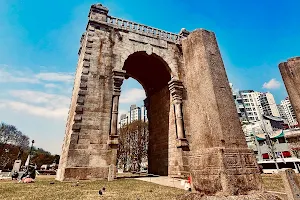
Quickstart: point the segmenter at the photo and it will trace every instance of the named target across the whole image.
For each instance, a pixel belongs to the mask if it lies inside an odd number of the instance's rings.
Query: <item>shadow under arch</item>
[[[148,55],[147,52],[136,52],[128,56],[122,69],[126,71],[126,78],[130,77],[138,81],[143,87],[147,96],[146,103],[147,115],[149,123],[149,134],[148,157],[148,172],[153,174],[164,175],[168,175],[168,169],[169,161],[168,157],[169,137],[169,127],[170,105],[170,94],[168,84],[172,77],[170,68],[162,58],[155,54]]]
[[[141,52],[136,52],[128,56],[128,57],[125,61],[123,68],[126,72],[127,78],[129,77],[133,78],[139,82],[143,87],[146,93],[146,96],[150,95],[160,90],[164,86],[168,85],[168,82],[171,80],[172,74],[171,70],[166,62],[159,56],[153,53],[149,56],[146,52],[140,51]]]

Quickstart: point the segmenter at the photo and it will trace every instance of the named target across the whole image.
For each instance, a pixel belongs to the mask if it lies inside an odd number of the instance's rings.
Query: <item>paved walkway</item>
[[[143,177],[135,178],[135,179],[143,181],[145,181],[149,182],[166,186],[173,187],[181,189],[184,189],[184,185],[183,187],[181,184],[182,179],[171,178],[167,176],[160,176],[158,177]]]

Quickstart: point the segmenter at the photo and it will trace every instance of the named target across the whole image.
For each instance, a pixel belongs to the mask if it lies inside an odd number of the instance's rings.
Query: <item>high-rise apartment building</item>
[[[241,122],[246,121],[248,121],[247,118],[244,105],[243,104],[242,98],[241,98],[239,93],[235,90],[234,89],[232,83],[230,83],[230,85],[232,92],[233,97],[237,110],[238,115]]]
[[[137,105],[131,105],[130,108],[130,112],[129,110],[130,116],[130,122],[136,121],[137,120],[141,120],[141,108],[136,106]]]
[[[280,105],[278,105],[278,107],[280,114],[282,118],[287,120],[290,127],[294,126],[298,124],[295,113],[294,112],[293,108],[288,97],[287,97],[283,100],[282,100]]]
[[[260,121],[262,120],[263,110],[260,101],[260,92],[256,92],[252,90],[242,90],[239,92],[241,99],[242,97],[242,102],[244,106],[247,119],[250,122]]]
[[[129,112],[126,114],[122,114],[120,117],[120,125],[121,127],[125,125],[133,122],[138,120],[147,121],[148,121],[147,116],[147,111],[145,106],[139,107],[135,105],[131,105],[130,108]]]
[[[263,111],[264,115],[277,117],[281,117],[280,116],[277,105],[276,104],[274,97],[270,92],[265,92],[267,93],[261,93],[260,96],[260,101]]]
[[[242,99],[242,103],[244,107],[246,115],[246,117],[249,122],[253,122],[260,121],[263,119],[263,115],[269,116],[280,117],[279,111],[277,106],[273,95],[269,92],[264,93],[255,91],[253,90],[241,90],[239,93],[240,98]]]

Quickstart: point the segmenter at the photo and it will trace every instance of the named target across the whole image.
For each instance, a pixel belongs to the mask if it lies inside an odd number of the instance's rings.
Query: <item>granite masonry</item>
[[[147,97],[145,101],[148,115],[150,136],[149,143],[149,173],[175,177],[192,176],[193,186],[196,190],[207,195],[238,195],[261,190],[261,181],[255,158],[247,146],[240,124],[226,73],[214,32],[201,29],[196,30],[190,33],[183,28],[178,35],[144,25],[113,17],[108,15],[108,9],[100,4],[95,4],[91,6],[86,32],[82,35],[72,99],[70,108],[57,178],[61,181],[79,179],[107,179],[109,175],[109,166],[116,165],[116,158],[118,143],[117,125],[119,97],[123,80],[131,77],[137,80],[144,87]]]
[[[286,88],[292,105],[296,115],[297,121],[300,122],[300,57],[295,57],[287,60],[287,62],[283,62],[279,64],[279,68],[284,82]]]

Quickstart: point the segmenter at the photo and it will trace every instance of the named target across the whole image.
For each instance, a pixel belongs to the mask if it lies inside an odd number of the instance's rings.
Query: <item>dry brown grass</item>
[[[35,183],[25,184],[9,181],[0,181],[0,199],[19,200],[26,199],[43,200],[66,199],[86,200],[93,199],[132,199],[136,200],[138,199],[142,200],[147,199],[160,199],[164,200],[174,199],[186,192],[183,190],[162,186],[156,184],[130,179],[120,179],[111,182],[103,181],[80,181],[77,187],[74,182],[66,182],[62,183],[54,180],[54,177],[49,177],[39,176]],[[97,192],[103,187],[107,189],[101,197]],[[54,182],[54,184],[50,184],[50,182]]]
[[[83,199],[87,200],[92,199],[133,199],[148,200],[158,199],[165,200],[174,199],[186,193],[185,191],[180,189],[162,186],[147,182],[131,179],[122,178],[112,182],[102,181],[80,181],[79,185],[75,187],[75,182],[63,182],[54,181],[54,176],[38,176],[37,181],[32,184],[23,184],[8,180],[6,181],[0,181],[0,199],[15,199],[13,200],[32,199],[50,200],[59,199],[74,199],[78,200]],[[262,178],[264,187],[266,191],[284,192],[284,189],[282,181],[279,175],[263,175]],[[101,197],[97,192],[103,187],[107,189]],[[50,184],[50,182],[54,182],[54,184]]]
[[[262,175],[263,187],[264,185],[265,190],[269,191],[284,192],[285,192],[284,190],[284,186],[281,178],[280,175],[272,174],[268,175]]]

